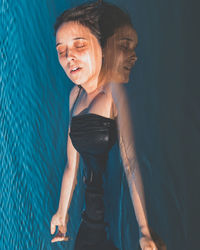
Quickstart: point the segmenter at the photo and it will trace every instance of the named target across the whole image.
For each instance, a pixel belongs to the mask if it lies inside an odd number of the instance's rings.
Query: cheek
[[[102,66],[102,51],[100,48],[97,52],[96,50],[95,57],[95,59],[97,70],[100,71]]]
[[[58,60],[61,66],[64,67],[66,63],[66,58],[62,57],[58,57]]]
[[[96,51],[94,50],[89,51],[84,57],[84,60],[87,64],[89,68],[89,71],[92,72],[100,71],[102,63],[102,54],[101,50],[97,49]]]
[[[114,54],[114,59],[116,63],[117,66],[119,66],[124,63],[126,57],[125,56],[125,55],[122,50],[116,50]]]

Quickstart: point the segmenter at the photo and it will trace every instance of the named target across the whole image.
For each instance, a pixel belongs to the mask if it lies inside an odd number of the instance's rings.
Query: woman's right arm
[[[58,234],[53,238],[51,242],[66,240],[69,238],[65,237],[65,233],[67,232],[68,212],[73,194],[74,189],[77,182],[77,174],[79,162],[79,154],[73,146],[69,134],[70,128],[68,131],[67,152],[67,157],[68,161],[64,171],[61,187],[60,197],[58,209],[56,213],[52,218],[51,223],[51,234],[55,233],[56,226],[58,226]],[[70,94],[70,101],[69,105],[70,109],[70,113],[71,115],[72,108],[78,93],[78,88],[76,85],[72,90]]]
[[[77,151],[75,150],[73,146],[70,138],[68,133],[67,151],[68,161],[68,162],[65,168],[62,181],[60,197],[58,211],[60,215],[64,218],[66,216],[67,218],[67,213],[70,205],[74,189],[77,182],[77,173],[79,162],[79,155]]]

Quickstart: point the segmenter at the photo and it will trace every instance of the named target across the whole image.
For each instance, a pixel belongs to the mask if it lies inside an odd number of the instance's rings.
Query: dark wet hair
[[[102,5],[102,10],[101,14],[99,18],[99,22],[101,35],[101,43],[102,47],[104,47],[107,40],[110,37],[114,34],[117,29],[126,25],[133,27],[130,16],[120,8],[118,6],[108,3],[104,2]]]
[[[56,20],[54,27],[55,35],[57,31],[62,24],[65,23],[72,21],[77,22],[90,29],[90,30],[100,42],[101,37],[99,24],[99,20],[100,6],[99,4],[95,2],[96,3],[89,3],[83,4],[78,6],[64,11]]]
[[[106,2],[98,1],[100,2],[86,3],[78,6],[64,11],[56,20],[56,22],[54,26],[55,34],[61,25],[64,23],[72,21],[77,22],[90,29],[91,33],[96,37],[100,44],[102,48],[104,47],[106,42],[109,37],[113,35],[116,30],[121,27],[127,25],[133,27],[131,20],[128,14],[123,11],[115,5]]]

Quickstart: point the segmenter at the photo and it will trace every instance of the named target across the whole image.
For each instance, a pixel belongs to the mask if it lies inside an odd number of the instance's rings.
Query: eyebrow
[[[133,41],[133,39],[127,38],[121,38],[120,41],[126,40],[127,41]]]
[[[84,40],[88,40],[86,38],[82,37],[77,37],[72,40],[81,40],[79,39]],[[57,43],[56,46],[57,47],[59,45],[63,43]]]
[[[127,41],[134,42],[134,40],[129,38],[121,38],[120,41]],[[138,44],[138,40],[135,45],[135,48]]]

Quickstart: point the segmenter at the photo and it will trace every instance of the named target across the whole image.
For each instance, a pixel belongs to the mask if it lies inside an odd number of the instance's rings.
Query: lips
[[[137,59],[137,57],[133,57],[132,56],[131,61],[128,62],[124,67],[124,69],[130,71],[134,65]]]
[[[131,70],[134,65],[134,63],[126,65],[124,67],[125,70],[131,71]]]
[[[69,70],[71,75],[72,74],[73,74],[81,70],[81,67],[77,66],[71,66]]]
[[[137,61],[138,57],[137,59],[137,56],[133,56],[132,59],[133,62]]]
[[[132,67],[133,66],[124,66],[124,69],[130,71]]]
[[[81,68],[77,66],[73,66],[75,67],[70,67],[70,73],[73,73],[79,71]]]

